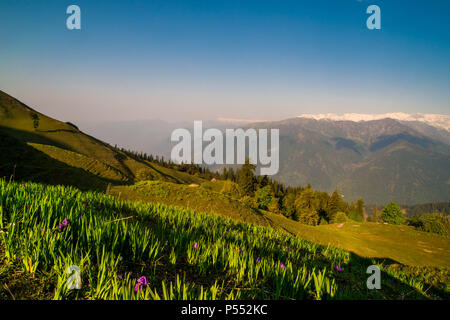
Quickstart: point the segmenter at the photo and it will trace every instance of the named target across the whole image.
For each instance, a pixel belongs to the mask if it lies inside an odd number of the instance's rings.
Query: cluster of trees
[[[141,152],[137,152],[114,146],[117,150],[138,161],[147,161],[168,168],[184,172],[206,179],[219,179],[225,181],[221,192],[239,200],[243,203],[254,208],[265,210],[280,214],[297,221],[311,225],[344,222],[349,219],[360,221],[364,221],[364,202],[361,198],[355,203],[348,203],[343,200],[343,196],[336,190],[330,195],[326,192],[313,190],[309,184],[305,187],[293,187],[287,186],[266,176],[259,176],[254,173],[256,168],[247,158],[245,164],[236,170],[231,167],[224,168],[221,173],[213,172],[208,168],[195,164],[177,164],[164,158]]]
[[[415,227],[417,229],[422,231],[427,232],[438,234],[444,236],[450,236],[450,222],[449,217],[441,213],[427,213],[429,214],[424,214],[420,216],[416,215],[408,219],[408,224]]]
[[[396,202],[392,202],[388,205],[379,213],[375,207],[375,216],[369,220],[374,221],[378,221],[386,223],[399,225],[404,224],[412,226],[421,231],[433,233],[445,236],[450,236],[450,217],[440,212],[421,214],[423,215],[415,215],[409,218],[406,217],[401,207]]]
[[[212,171],[208,167],[203,167],[197,164],[177,164],[170,160],[166,160],[163,156],[153,156],[152,154],[148,154],[144,152],[138,152],[130,150],[123,148],[118,148],[116,144],[115,149],[123,153],[137,161],[146,161],[157,164],[163,167],[176,170],[198,176],[202,178],[210,180],[214,178],[219,180],[220,174],[216,172]]]
[[[438,203],[432,203],[420,204],[409,206],[403,206],[406,210],[406,215],[410,216],[419,215],[432,212],[435,213],[441,213],[445,215],[449,215],[450,213],[450,202],[442,202]]]
[[[239,169],[235,171],[231,168],[224,168],[220,177],[223,180],[227,180],[223,187],[222,192],[239,199],[249,206],[282,214],[287,217],[306,224],[313,225],[342,222],[351,219],[358,221],[364,221],[364,203],[363,199],[359,199],[356,203],[348,203],[344,201],[342,195],[336,190],[330,195],[326,192],[313,190],[309,184],[305,187],[288,187],[266,176],[257,176],[254,174],[255,166],[247,160],[246,163]]]

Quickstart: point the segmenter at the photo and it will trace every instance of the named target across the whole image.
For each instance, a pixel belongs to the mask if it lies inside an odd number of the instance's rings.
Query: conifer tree
[[[337,189],[332,193],[332,194],[329,201],[327,210],[328,214],[328,221],[332,221],[337,212],[342,211],[343,206],[343,202],[342,198]]]
[[[254,195],[256,178],[255,179],[254,171],[256,167],[252,164],[249,162],[249,158],[247,158],[242,166],[242,168],[238,171],[237,178],[237,182],[241,188],[244,194],[245,195],[252,196]]]

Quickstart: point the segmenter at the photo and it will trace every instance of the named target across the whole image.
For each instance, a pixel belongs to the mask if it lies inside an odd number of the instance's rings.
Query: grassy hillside
[[[339,224],[333,224],[314,227],[301,224],[281,216],[269,213],[265,213],[266,217],[274,222],[272,225],[279,226],[290,233],[303,239],[324,245],[329,245],[350,251],[364,257],[375,257],[381,259],[385,259],[394,263],[399,263],[412,266],[428,266],[445,267],[450,268],[450,238],[415,230],[414,227],[389,225],[369,222],[360,223],[355,221]]]
[[[159,181],[143,181],[131,186],[116,186],[111,188],[110,193],[125,200],[136,201],[141,201],[153,203],[162,203],[168,205],[174,205],[191,209],[203,212],[212,212],[245,222],[253,223],[258,225],[269,226],[270,224],[265,217],[262,212],[247,206],[234,199],[220,193],[221,186],[223,185],[223,181],[209,182],[200,185],[196,184],[187,185],[170,183]]]
[[[1,239],[0,282],[0,298],[31,299],[243,299],[448,299],[448,269],[424,268],[407,268],[372,259],[366,259],[344,250],[318,245],[272,229],[239,222],[220,216],[171,207],[137,202],[125,202],[104,194],[89,192],[82,193],[72,188],[47,186],[29,183],[24,184],[8,183],[2,180],[0,184],[0,235]],[[382,271],[380,290],[368,290],[366,286],[366,267],[376,263]],[[81,290],[68,290],[66,284],[68,277],[66,270],[71,265],[79,266],[82,285]]]
[[[269,226],[279,230],[319,244],[335,246],[355,253],[363,257],[384,258],[398,263],[415,266],[450,267],[450,238],[444,237],[419,231],[410,226],[398,226],[367,222],[361,223],[352,221],[347,223],[316,226],[305,225],[287,218],[282,215],[247,207],[235,199],[220,193],[223,181],[209,182],[196,186],[180,185],[157,181],[144,181],[132,186],[119,186],[111,188],[111,194],[117,196],[124,200],[141,201],[171,205],[175,205],[203,212],[211,212],[245,222],[263,226]]]
[[[252,208],[230,195],[222,193],[224,181],[211,181],[134,157],[80,132],[75,126],[46,117],[0,91],[0,178],[4,178],[0,183],[0,282],[8,284],[0,293],[0,298],[11,297],[11,287],[18,298],[75,298],[74,293],[64,291],[65,276],[63,271],[67,264],[74,262],[82,264],[89,284],[76,298],[161,298],[168,283],[177,286],[174,294],[166,294],[166,298],[193,297],[214,298],[305,298],[309,299],[340,298],[405,298],[404,292],[408,292],[407,298],[432,298],[448,296],[450,257],[450,239],[417,231],[410,227],[354,222],[313,227],[301,224],[278,214]],[[387,291],[372,292],[365,288],[365,268],[372,263],[379,264],[387,278],[382,281]],[[151,276],[150,284],[142,296],[133,294],[136,273]],[[40,182],[49,185],[74,186],[83,191],[100,191],[108,195],[90,192],[83,193],[73,188],[54,187],[32,184],[25,181]],[[58,221],[70,220],[70,232],[58,231]],[[268,262],[260,264],[258,257]],[[24,283],[30,283],[33,289],[28,288]],[[344,266],[344,272],[335,269]],[[115,279],[120,273],[122,280]]]
[[[21,149],[27,149],[32,157],[12,157],[5,152],[0,155],[0,163],[2,163],[2,175],[8,177],[16,172],[16,178],[20,179],[57,184],[67,184],[67,179],[56,176],[49,172],[38,175],[27,175],[27,171],[38,171],[51,162],[40,163],[37,159],[42,159],[45,155],[53,160],[52,165],[58,163],[58,167],[78,168],[99,178],[101,191],[108,183],[119,184],[129,184],[139,180],[139,176],[150,176],[154,179],[176,183],[202,183],[203,179],[186,173],[162,167],[156,164],[133,159],[109,145],[83,133],[73,124],[62,122],[43,115],[0,90],[0,133],[4,139],[13,139],[21,143]],[[85,189],[99,189],[99,183],[92,183],[89,179],[84,182],[80,180],[69,184]],[[40,152],[32,152],[29,147],[33,148]],[[47,166],[48,172],[53,166]],[[47,173],[52,176],[46,178]]]

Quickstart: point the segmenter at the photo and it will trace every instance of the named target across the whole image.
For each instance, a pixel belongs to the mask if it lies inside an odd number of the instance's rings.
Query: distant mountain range
[[[372,114],[368,114],[348,113],[341,115],[329,113],[327,114],[304,114],[297,116],[300,118],[308,118],[318,120],[346,121],[356,121],[354,122],[379,120],[388,118],[391,119],[398,120],[402,122],[419,122],[424,123],[437,128],[444,129],[447,131],[450,131],[450,115],[430,114],[425,114],[421,113],[411,114],[399,112],[400,113]]]
[[[437,121],[438,125],[432,126],[423,121],[399,120],[388,118],[373,120],[367,115],[354,115],[335,117],[331,115],[303,116],[282,121],[257,123],[250,126],[256,128],[280,128],[280,172],[275,178],[283,182],[294,185],[311,183],[314,188],[330,191],[337,188],[342,192],[347,200],[354,200],[361,195],[368,204],[385,204],[392,200],[405,204],[446,201],[450,200],[450,132],[442,128],[449,125],[444,121]],[[340,120],[348,117],[354,120]],[[422,117],[422,119],[429,119],[433,117]],[[441,116],[441,120],[448,116]]]
[[[336,114],[305,115],[281,121],[260,121],[251,123],[237,119],[219,119],[219,121],[206,123],[204,127],[215,127],[220,129],[233,127],[280,128],[280,172],[274,178],[290,185],[305,185],[310,182],[313,188],[331,191],[337,188],[343,193],[346,200],[355,200],[359,197],[363,197],[367,203],[383,205],[393,200],[405,205],[434,202],[445,202],[450,200],[450,115],[392,113],[383,115],[354,114],[334,115]],[[169,157],[171,148],[170,135],[174,129],[182,127],[192,130],[193,122],[171,123],[159,120],[141,120],[128,122],[79,124],[81,128],[105,141],[136,150]]]

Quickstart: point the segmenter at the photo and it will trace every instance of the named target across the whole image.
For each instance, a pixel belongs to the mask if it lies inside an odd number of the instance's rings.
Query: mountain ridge
[[[413,113],[393,112],[395,113],[375,114],[345,113],[341,115],[332,113],[320,114],[302,114],[296,117],[301,118],[308,118],[318,120],[326,120],[337,121],[341,120],[346,121],[352,121],[356,122],[365,121],[379,120],[384,119],[391,119],[408,122],[416,122],[425,123],[431,126],[438,128],[443,129],[450,132],[450,115],[436,114],[417,113]]]
[[[347,200],[355,201],[360,195],[369,204],[387,204],[390,200],[408,204],[447,201],[450,193],[450,147],[445,138],[437,136],[431,137],[402,121],[391,119],[383,119],[357,122],[345,120],[330,121],[299,117],[275,122],[255,123],[247,127],[260,128],[278,128],[280,132],[280,171],[274,178],[289,185],[305,185],[309,183],[316,189],[331,191],[336,188],[341,190]]]

